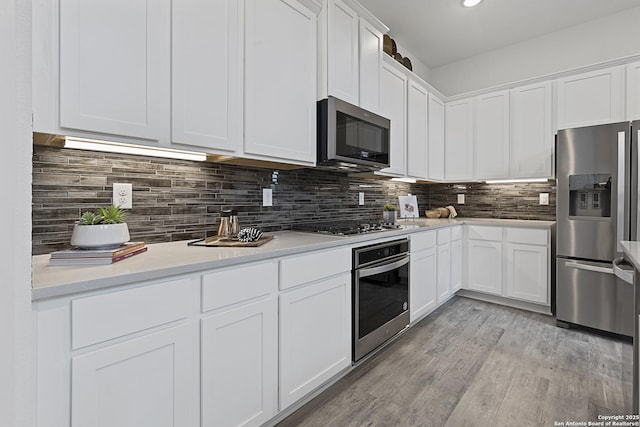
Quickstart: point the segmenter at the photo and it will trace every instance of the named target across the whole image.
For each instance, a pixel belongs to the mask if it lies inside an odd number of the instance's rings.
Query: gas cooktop
[[[341,221],[319,222],[298,224],[293,226],[291,230],[298,231],[311,232],[335,235],[338,236],[346,236],[385,231],[394,230],[401,227],[395,224],[390,224],[377,221],[370,221],[348,220],[346,221]]]

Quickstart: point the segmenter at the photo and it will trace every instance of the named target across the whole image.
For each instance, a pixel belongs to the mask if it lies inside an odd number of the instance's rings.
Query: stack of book
[[[110,249],[80,249],[76,248],[67,250],[53,252],[50,254],[49,265],[61,266],[78,265],[98,265],[111,264],[147,251],[147,248],[144,242],[128,242],[116,248]]]

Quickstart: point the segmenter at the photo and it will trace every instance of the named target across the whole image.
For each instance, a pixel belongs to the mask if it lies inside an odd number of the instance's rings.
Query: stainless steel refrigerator
[[[596,126],[559,130],[557,142],[557,225],[556,268],[556,316],[559,325],[576,324],[632,337],[634,330],[634,287],[614,274],[623,262],[620,240],[637,240],[637,175],[634,183],[632,177],[637,169],[637,154],[638,143],[631,136],[631,123],[626,122]]]
[[[640,289],[634,292],[634,271],[624,262],[620,240],[638,240],[638,224],[639,200],[638,169],[640,121],[563,130],[559,131],[556,150],[557,166],[557,219],[556,262],[556,316],[559,327],[575,324],[633,337],[634,345],[633,373],[634,377],[633,393],[634,413],[638,411],[639,388],[640,320]],[[640,281],[636,272],[635,281]]]

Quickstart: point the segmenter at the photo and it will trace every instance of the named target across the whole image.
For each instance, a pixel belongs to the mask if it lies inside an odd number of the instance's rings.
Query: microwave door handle
[[[578,262],[573,262],[567,261],[565,263],[565,267],[594,272],[609,274],[614,275],[613,267],[601,267],[587,264],[583,264]]]
[[[406,257],[401,260],[379,266],[361,269],[357,271],[359,279],[361,278],[392,271],[409,263],[409,257]]]

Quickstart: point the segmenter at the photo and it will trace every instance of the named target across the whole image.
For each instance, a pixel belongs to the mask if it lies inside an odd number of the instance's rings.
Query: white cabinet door
[[[476,96],[475,119],[474,156],[474,178],[479,179],[506,179],[509,175],[509,132],[510,128],[509,105],[509,90],[505,90]]]
[[[446,243],[438,246],[437,247],[437,303],[439,304],[446,300],[451,294],[451,243]]]
[[[245,136],[244,152],[263,158],[274,158],[314,164],[316,153],[316,91],[317,13],[295,0],[247,0],[245,4]]]
[[[407,114],[407,175],[411,177],[425,179],[427,178],[427,156],[428,120],[428,89],[415,80],[409,78],[408,85],[408,95],[407,99],[408,103]]]
[[[60,127],[117,135],[134,137],[152,141],[168,140],[169,132],[170,102],[170,1],[115,0],[107,2],[95,0],[61,0],[60,5]]]
[[[406,101],[408,80],[405,74],[399,70],[394,64],[390,64],[385,61],[383,65],[381,91],[381,115],[391,120],[390,135],[390,167],[381,170],[380,173],[389,175],[402,176],[406,175],[406,129],[407,103]]]
[[[625,106],[623,65],[567,77],[556,80],[557,90],[557,129],[562,129],[616,122],[625,120]]]
[[[445,109],[445,177],[447,181],[467,181],[473,178],[473,135],[474,99],[465,99],[458,101],[447,103]]]
[[[72,358],[71,425],[77,427],[117,426],[122,427],[153,427],[198,426],[198,368],[195,353],[197,342],[195,326],[188,324],[171,328],[80,355]]]
[[[467,250],[468,274],[468,289],[496,295],[502,295],[502,242],[478,240],[468,240]]]
[[[518,87],[511,90],[511,133],[510,156],[510,178],[548,178],[553,177],[553,161],[554,143],[552,99],[552,85],[550,81]]]
[[[627,100],[627,120],[632,121],[640,119],[640,62],[635,62],[626,66],[627,80],[626,96]]]
[[[280,410],[284,409],[347,367],[351,365],[351,278],[348,273],[336,277],[281,293],[279,297],[280,365],[279,378]]]
[[[328,4],[327,54],[327,78],[328,94],[355,105],[359,104],[359,16],[354,10],[341,0],[330,0]]]
[[[201,354],[202,426],[260,426],[277,413],[277,310],[275,297],[269,297],[203,319],[201,325]]]
[[[462,258],[462,240],[457,240],[451,242],[451,292],[452,294],[456,292],[462,288],[462,271],[463,267]]]
[[[430,93],[428,99],[428,153],[427,157],[428,165],[427,170],[429,180],[442,181],[445,179],[445,104],[443,100]]]
[[[549,249],[545,246],[539,246],[511,243],[505,243],[504,247],[506,252],[505,257],[506,267],[505,271],[506,295],[508,297],[541,304],[548,304]]]
[[[435,246],[428,249],[419,251],[411,254],[410,269],[410,323],[414,322],[435,308],[437,299],[436,290],[436,249]]]
[[[172,3],[172,59],[171,64],[172,79],[171,143],[179,144],[233,152],[242,148],[242,26],[238,0],[185,0]]]
[[[360,18],[360,45],[360,65],[359,76],[360,80],[359,95],[359,106],[375,113],[379,113],[381,105],[380,98],[381,82],[381,78],[383,63],[383,34],[375,27],[368,22],[364,18]]]

